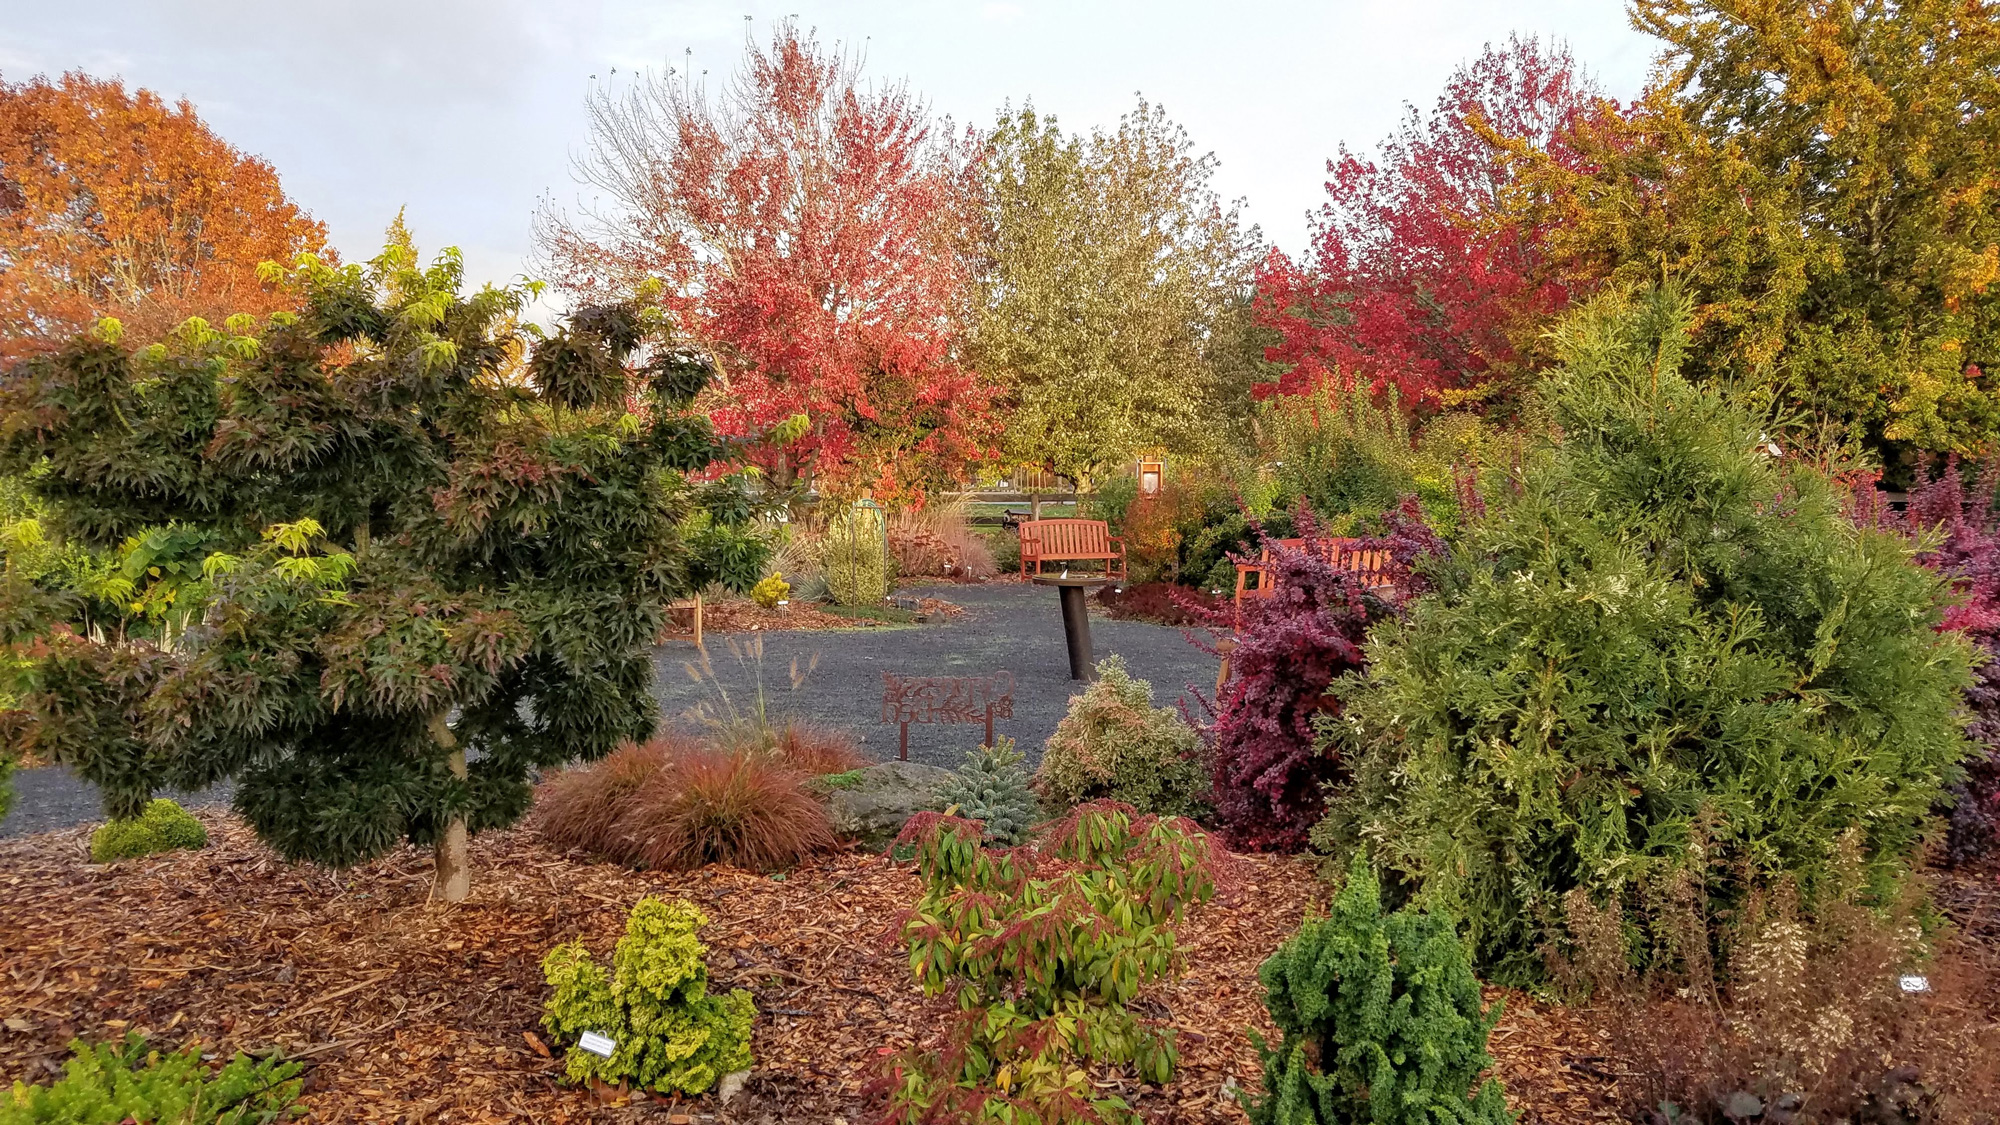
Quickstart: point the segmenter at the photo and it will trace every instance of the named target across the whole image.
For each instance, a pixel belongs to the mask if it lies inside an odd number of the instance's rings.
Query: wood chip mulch
[[[73,1036],[96,1040],[142,1030],[167,1047],[195,1040],[218,1052],[278,1050],[309,1065],[306,1099],[312,1120],[332,1122],[869,1122],[876,1108],[861,1095],[884,1055],[941,1026],[943,1012],[916,989],[890,928],[917,893],[913,874],[872,854],[829,855],[776,878],[716,867],[684,875],[641,873],[551,852],[521,828],[475,838],[473,898],[454,908],[428,902],[430,858],[412,849],[347,873],[284,865],[231,816],[205,812],[211,847],[99,867],[86,861],[84,828],[0,842],[0,1084],[51,1081]],[[754,1075],[738,1100],[606,1102],[588,1091],[562,1086],[539,1024],[545,995],[538,959],[553,945],[577,936],[606,959],[632,905],[645,894],[687,897],[705,910],[713,982],[752,990],[758,1004]],[[1186,972],[1142,1001],[1180,1027],[1182,1068],[1167,1087],[1121,1087],[1151,1122],[1242,1122],[1228,1085],[1254,1088],[1259,1069],[1246,1029],[1270,1032],[1255,968],[1325,895],[1307,860],[1237,856],[1225,892],[1182,927]],[[1530,1125],[1607,1120],[1606,1081],[1591,1074],[1595,1043],[1569,1014],[1512,996],[1493,1045],[1511,1101]]]

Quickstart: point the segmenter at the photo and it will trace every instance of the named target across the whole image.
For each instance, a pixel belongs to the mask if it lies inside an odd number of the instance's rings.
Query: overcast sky
[[[692,63],[715,83],[739,60],[747,27],[762,38],[783,17],[865,52],[869,77],[910,82],[937,114],[985,125],[1004,102],[1029,98],[1074,131],[1114,123],[1143,92],[1220,158],[1219,190],[1247,200],[1247,214],[1279,247],[1296,252],[1323,191],[1325,161],[1341,143],[1370,150],[1409,102],[1429,107],[1453,67],[1511,32],[1563,38],[1612,95],[1637,93],[1654,45],[1629,28],[1621,0],[1337,0],[1323,3],[1071,2],[704,2],[700,0],[320,0],[311,4],[275,0],[0,0],[0,77],[10,81],[77,68],[190,100],[222,137],[273,162],[291,196],[329,224],[334,241],[348,259],[369,257],[399,206],[424,250],[460,245],[473,281],[502,281],[531,268],[531,220],[538,199],[577,200],[569,160],[586,139],[582,101],[593,82],[623,81],[636,70]]]

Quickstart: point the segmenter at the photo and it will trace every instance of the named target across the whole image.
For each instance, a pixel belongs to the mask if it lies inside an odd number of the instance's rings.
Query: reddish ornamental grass
[[[853,736],[843,731],[812,724],[790,721],[778,732],[775,753],[790,767],[808,776],[818,776],[848,772],[872,764],[861,752]]]
[[[598,764],[560,773],[538,789],[533,826],[550,843],[642,869],[687,870],[715,862],[760,872],[788,866],[813,853],[832,850],[839,845],[824,807],[801,787],[806,774],[775,753],[747,749],[725,750],[674,735],[622,748]],[[837,743],[829,739],[818,743],[800,742],[822,756],[833,753]]]

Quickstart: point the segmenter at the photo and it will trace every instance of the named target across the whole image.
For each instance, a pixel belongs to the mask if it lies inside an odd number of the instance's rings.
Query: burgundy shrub
[[[1300,550],[1273,545],[1268,566],[1276,587],[1268,598],[1245,598],[1238,616],[1229,605],[1211,609],[1187,599],[1182,604],[1215,628],[1234,628],[1235,644],[1229,654],[1232,676],[1210,713],[1213,721],[1202,728],[1211,756],[1216,820],[1232,848],[1261,851],[1299,851],[1325,812],[1324,787],[1345,778],[1346,766],[1337,756],[1316,745],[1315,719],[1339,712],[1339,700],[1328,692],[1335,678],[1365,668],[1363,646],[1369,626],[1394,612],[1396,601],[1414,591],[1423,581],[1413,566],[1420,557],[1443,547],[1410,502],[1391,517],[1388,535],[1364,542],[1365,547],[1389,550],[1394,561],[1395,589],[1368,589],[1356,574],[1336,568],[1328,559],[1311,513],[1301,508],[1295,522],[1307,541]]]
[[[1886,508],[1871,476],[1855,482],[1857,520],[1867,525],[1900,532],[1913,539],[1933,532],[1943,537],[1933,549],[1919,554],[1916,561],[1951,578],[1964,601],[1948,611],[1940,628],[1961,631],[1989,657],[1974,672],[1974,683],[1966,695],[1972,718],[1968,733],[1978,749],[1965,764],[1966,779],[1953,787],[1945,860],[1954,865],[1982,856],[2000,846],[2000,509],[2000,458],[1990,462],[1969,487],[1954,455],[1937,479],[1920,479],[1900,520]]]
[[[1123,587],[1107,586],[1099,590],[1095,599],[1111,618],[1118,620],[1132,620],[1183,628],[1199,626],[1211,620],[1218,610],[1226,612],[1228,602],[1199,591],[1191,591],[1168,582],[1153,582]]]

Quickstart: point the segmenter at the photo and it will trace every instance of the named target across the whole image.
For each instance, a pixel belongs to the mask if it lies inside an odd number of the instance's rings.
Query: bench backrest
[[[1112,553],[1107,522],[1100,520],[1065,518],[1023,522],[1020,526],[1021,545],[1024,555],[1056,559],[1065,557],[1098,556]]]
[[[1384,549],[1365,549],[1358,546],[1361,540],[1350,538],[1327,538],[1319,541],[1319,552],[1337,569],[1354,573],[1362,577],[1366,586],[1380,586],[1392,584],[1392,580],[1386,573],[1390,564],[1390,553]],[[1267,566],[1239,565],[1239,595],[1267,596],[1274,591]],[[1307,540],[1299,538],[1276,540],[1276,546],[1291,550],[1300,550],[1306,548]],[[1256,573],[1259,580],[1256,587],[1247,587],[1243,580],[1245,572]],[[1261,561],[1267,565],[1271,560],[1271,549],[1267,545],[1261,553]]]

